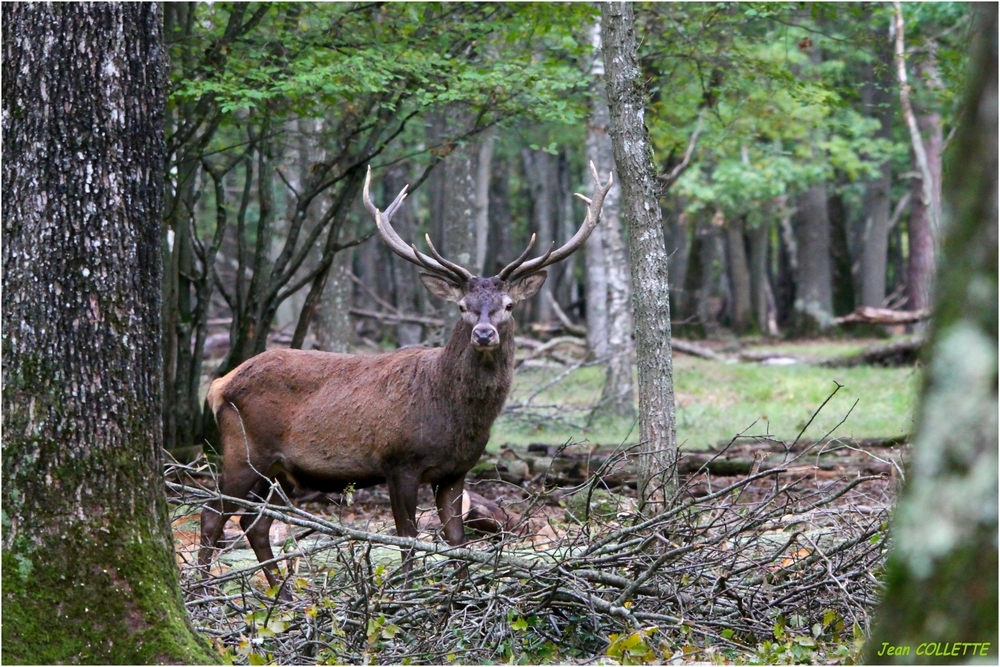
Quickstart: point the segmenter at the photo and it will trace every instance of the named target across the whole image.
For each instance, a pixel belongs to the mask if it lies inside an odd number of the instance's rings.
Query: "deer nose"
[[[494,347],[498,342],[498,335],[496,329],[492,325],[480,324],[474,327],[472,334],[472,342],[476,345],[482,347]]]

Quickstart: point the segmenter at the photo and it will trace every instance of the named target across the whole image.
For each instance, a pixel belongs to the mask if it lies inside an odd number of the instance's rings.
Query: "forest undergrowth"
[[[187,465],[169,463],[166,471],[187,606],[196,626],[228,661],[240,664],[448,664],[607,662],[629,665],[664,661],[766,664],[812,662],[849,664],[858,660],[881,584],[888,515],[902,473],[823,472],[811,462],[832,440],[803,440],[781,442],[783,464],[735,478],[714,477],[703,467],[681,478],[678,490],[655,515],[637,513],[634,495],[628,488],[607,489],[601,480],[636,458],[636,447],[624,446],[583,484],[553,492],[544,478],[519,487],[497,483],[477,486],[477,492],[492,495],[514,518],[507,529],[455,548],[435,539],[435,525],[425,521],[418,540],[393,536],[383,491],[372,512],[362,508],[376,490],[348,491],[332,506],[296,506],[274,485],[265,503],[227,498],[245,510],[275,517],[272,539],[282,545],[279,557],[293,601],[283,601],[267,585],[234,520],[206,581],[196,566],[197,519],[203,505],[216,498],[212,467],[204,458]],[[400,552],[412,548],[417,561],[408,579],[400,572]],[[575,496],[583,512],[568,510]],[[725,446],[708,461],[726,455]]]

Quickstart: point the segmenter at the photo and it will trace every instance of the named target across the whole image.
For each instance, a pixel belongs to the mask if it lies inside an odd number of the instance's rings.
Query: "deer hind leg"
[[[465,534],[462,513],[462,499],[464,488],[464,476],[456,480],[448,483],[443,483],[436,488],[436,503],[445,539],[451,546],[459,546],[465,543]]]
[[[436,503],[445,538],[448,543],[453,546],[460,546],[466,542],[462,512],[462,505],[465,479],[463,475],[456,480],[447,483],[443,483],[436,488]],[[468,575],[468,564],[458,566],[456,575],[460,579],[465,579]]]
[[[243,513],[240,518],[240,525],[246,535],[247,539],[259,562],[264,563],[273,559],[274,555],[270,539],[270,529],[274,518],[263,514]],[[274,562],[262,568],[270,587],[278,586],[281,582],[279,569]],[[250,493],[261,500],[266,499],[270,485],[269,480],[260,480]],[[291,600],[291,596],[282,584],[277,595],[284,600]],[[279,498],[276,504],[284,504],[283,500]]]
[[[201,514],[201,536],[198,563],[204,577],[208,572],[212,555],[216,551],[227,521],[239,508],[231,502],[224,502],[220,499],[207,503]],[[247,497],[260,480],[256,472],[249,468],[227,469],[219,478],[219,490],[222,495],[243,498]]]

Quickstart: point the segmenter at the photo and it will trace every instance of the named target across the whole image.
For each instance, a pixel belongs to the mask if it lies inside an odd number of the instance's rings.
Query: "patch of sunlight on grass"
[[[809,427],[802,437],[821,438],[846,417],[834,435],[857,438],[897,436],[911,432],[914,403],[921,373],[913,367],[893,368],[865,367],[830,369],[806,365],[768,366],[751,363],[729,364],[677,355],[673,358],[678,441],[684,448],[699,449],[729,441],[735,434],[770,435],[786,440],[793,440],[822,402],[834,391],[836,382],[843,385]],[[574,372],[557,384],[539,391],[564,370],[556,368],[531,368],[518,371],[506,411],[495,423],[489,447],[493,451],[504,445],[525,446],[531,443],[557,444],[585,440],[602,445],[631,444],[639,441],[639,424],[634,419],[608,418],[587,426],[588,408],[599,400],[604,378],[603,367],[585,367]],[[528,407],[509,410],[537,392]]]

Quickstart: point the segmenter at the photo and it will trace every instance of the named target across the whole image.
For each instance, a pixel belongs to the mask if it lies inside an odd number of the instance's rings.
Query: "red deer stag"
[[[265,351],[211,384],[207,398],[220,430],[223,458],[218,490],[225,496],[264,498],[274,480],[285,486],[332,492],[387,482],[397,536],[415,537],[417,493],[420,483],[431,483],[447,543],[458,546],[466,541],[460,507],[465,477],[484,451],[492,424],[501,411],[512,383],[515,360],[513,306],[538,292],[547,275],[543,268],[563,259],[581,247],[599,222],[601,207],[612,181],[602,186],[593,163],[590,167],[596,185],[593,201],[578,194],[589,206],[583,225],[564,246],[525,262],[535,240],[534,235],[523,253],[494,277],[478,277],[441,256],[426,236],[430,257],[403,242],[389,223],[406,196],[406,186],[383,213],[370,201],[370,167],[362,196],[381,237],[394,253],[422,268],[421,280],[432,294],[459,305],[461,315],[445,348],[411,348],[370,356],[284,349]],[[201,516],[200,566],[206,571],[227,519],[239,508],[217,500],[206,507]],[[274,559],[269,537],[271,518],[244,512],[239,522],[260,562]],[[278,585],[277,568],[273,563],[263,570],[271,587]]]

